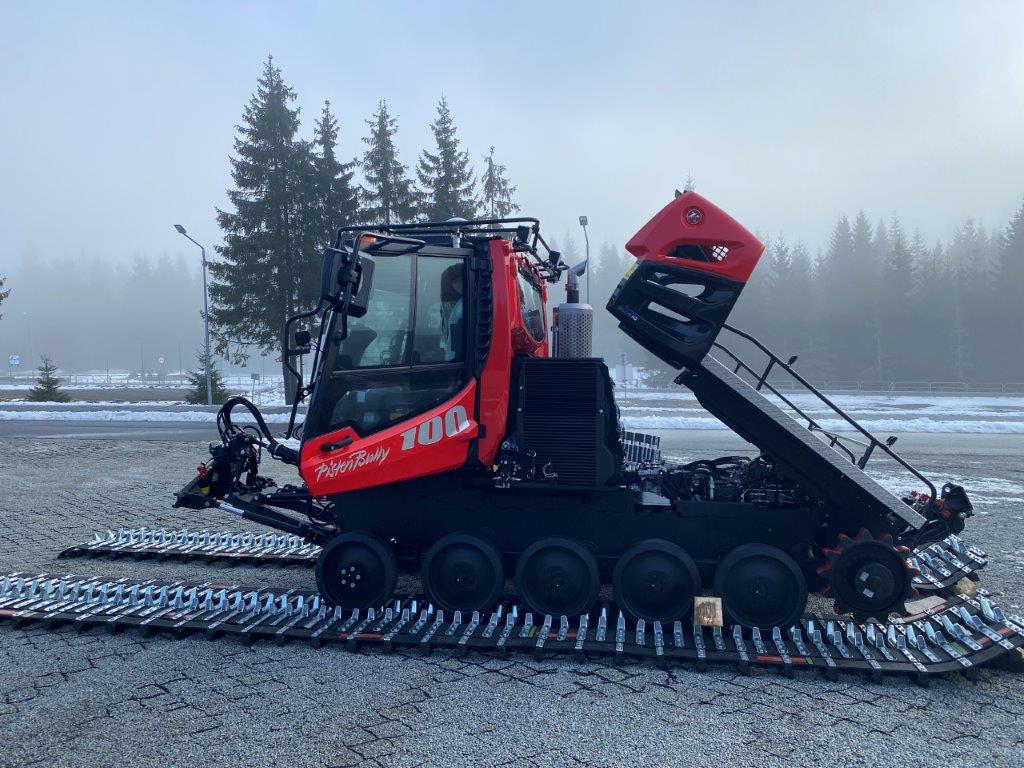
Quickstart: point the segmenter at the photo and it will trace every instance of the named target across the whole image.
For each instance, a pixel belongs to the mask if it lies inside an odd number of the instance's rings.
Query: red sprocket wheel
[[[892,534],[886,533],[877,537],[863,527],[854,538],[841,533],[835,548],[823,548],[824,562],[816,570],[824,581],[820,592],[834,599],[835,613],[851,614],[859,621],[874,618],[884,621],[892,614],[906,615],[906,601],[917,596],[912,579],[920,572],[907,561],[910,551],[907,547],[894,545]]]

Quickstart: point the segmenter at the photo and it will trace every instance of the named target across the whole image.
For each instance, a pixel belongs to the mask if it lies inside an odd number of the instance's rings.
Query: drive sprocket
[[[818,574],[824,581],[820,594],[834,598],[834,611],[839,614],[851,614],[859,621],[874,618],[884,621],[892,614],[906,615],[906,601],[918,595],[911,582],[918,571],[906,560],[911,551],[906,547],[894,545],[892,536],[887,533],[877,537],[863,527],[854,538],[841,533],[835,548],[823,548],[824,561],[817,569]]]

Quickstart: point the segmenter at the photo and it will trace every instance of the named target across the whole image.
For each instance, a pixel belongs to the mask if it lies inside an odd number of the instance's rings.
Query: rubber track
[[[313,565],[321,549],[296,535],[243,533],[228,531],[198,531],[138,528],[122,529],[95,534],[93,540],[65,549],[58,557],[119,557],[175,559],[205,559],[213,562],[234,564]],[[922,593],[940,592],[951,588],[963,578],[970,577],[987,564],[987,555],[975,547],[966,545],[958,536],[952,535],[942,541],[916,548],[909,562],[921,572],[914,579],[914,586]]]
[[[36,621],[51,629],[68,624],[83,630],[98,626],[114,631],[131,627],[146,633],[169,632],[181,637],[192,634],[241,637],[245,642],[268,638],[281,644],[294,639],[317,645],[332,643],[350,648],[417,649],[426,653],[439,648],[465,653],[471,650],[502,654],[520,650],[540,658],[553,654],[571,653],[578,657],[646,658],[660,665],[730,663],[747,672],[753,666],[772,667],[791,677],[796,669],[817,669],[832,677],[841,670],[865,672],[876,679],[884,674],[909,674],[922,684],[934,675],[968,670],[1013,652],[1024,644],[1024,618],[1008,616],[984,595],[939,601],[932,609],[887,625],[868,625],[810,615],[797,627],[760,632],[739,627],[711,628],[676,623],[670,626],[629,622],[609,604],[593,614],[577,617],[538,617],[505,603],[490,614],[446,615],[413,596],[366,612],[329,607],[314,594],[297,591],[250,590],[238,585],[169,583],[77,576],[26,575],[15,573],[0,578],[0,616],[21,625]]]

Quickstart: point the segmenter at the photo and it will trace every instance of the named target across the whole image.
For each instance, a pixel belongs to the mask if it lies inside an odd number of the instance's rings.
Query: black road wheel
[[[619,559],[613,572],[613,589],[616,603],[629,617],[669,623],[682,618],[692,612],[694,596],[701,591],[700,574],[694,561],[681,547],[667,540],[649,539],[634,544]]]
[[[462,534],[450,534],[441,539],[428,549],[424,557],[421,576],[424,592],[434,605],[448,611],[478,611],[494,606],[504,589],[504,573],[500,554],[492,545],[476,537]]]
[[[808,595],[806,580],[797,563],[781,549],[764,544],[745,544],[730,551],[718,566],[714,581],[714,592],[721,597],[725,614],[734,623],[749,627],[768,629],[777,626],[784,629],[796,624],[804,613]]]
[[[517,592],[523,602],[530,610],[542,615],[561,616],[577,616],[588,611],[596,600],[601,584],[597,561],[593,554],[579,543],[569,539],[557,537],[548,537],[533,543],[521,554],[516,567],[515,578]]]
[[[854,539],[841,534],[836,548],[824,550],[825,562],[817,571],[824,580],[823,593],[834,598],[836,613],[852,613],[857,620],[875,618],[884,621],[893,613],[902,614],[906,612],[905,600],[915,594],[912,581],[915,571],[905,559],[910,550],[893,545],[891,536],[886,535],[876,538],[863,528]]]
[[[396,586],[398,569],[395,555],[389,546],[377,536],[363,532],[346,532],[333,539],[324,547],[316,563],[316,583],[322,599],[335,606],[363,609],[380,606],[390,600]]]

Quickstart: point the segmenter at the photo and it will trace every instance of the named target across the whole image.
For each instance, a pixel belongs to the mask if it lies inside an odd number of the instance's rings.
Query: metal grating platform
[[[762,632],[736,627],[710,628],[676,622],[671,626],[628,621],[609,604],[593,614],[576,617],[536,616],[505,603],[489,614],[447,615],[413,596],[367,612],[330,607],[315,594],[296,591],[251,590],[237,585],[167,583],[78,576],[27,575],[15,573],[0,577],[0,617],[21,625],[37,621],[49,628],[71,625],[81,631],[95,627],[171,633],[175,635],[236,636],[248,642],[266,638],[281,643],[297,639],[314,645],[341,644],[350,649],[366,646],[385,649],[447,649],[461,654],[471,650],[493,653],[527,652],[539,657],[567,652],[580,657],[642,658],[662,665],[691,663],[703,668],[712,663],[732,663],[745,672],[753,666],[771,667],[793,676],[796,669],[818,669],[831,677],[840,670],[863,672],[877,678],[884,674],[909,674],[922,683],[932,675],[969,670],[1010,653],[1024,645],[1024,618],[1008,616],[986,596],[951,598],[926,611],[886,625],[858,623],[809,615],[797,626]]]
[[[93,540],[65,549],[58,557],[109,557],[183,559],[204,559],[214,562],[231,564],[310,565],[315,563],[321,548],[295,535],[203,530],[199,531],[139,528],[135,529],[122,529],[95,534]],[[909,562],[922,572],[914,580],[915,587],[921,592],[931,593],[950,589],[963,578],[972,576],[987,564],[987,555],[977,548],[966,544],[958,536],[952,535],[944,540],[917,548]]]

